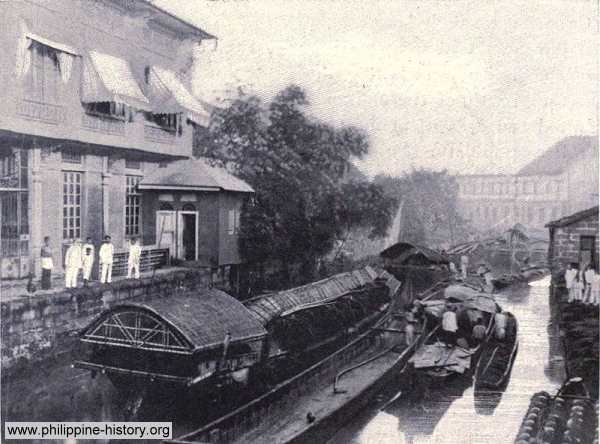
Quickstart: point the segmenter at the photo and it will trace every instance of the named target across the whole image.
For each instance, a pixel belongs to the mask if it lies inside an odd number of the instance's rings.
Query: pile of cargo
[[[598,443],[598,402],[590,399],[585,399],[564,394],[560,396],[553,396],[543,391],[534,394],[515,440],[515,444],[567,444],[576,443],[587,444]]]

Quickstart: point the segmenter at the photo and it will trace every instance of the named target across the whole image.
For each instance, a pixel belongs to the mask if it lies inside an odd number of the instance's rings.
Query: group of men
[[[588,265],[584,267],[584,271],[580,270],[569,262],[564,276],[566,288],[568,292],[568,303],[575,303],[573,302],[595,305],[599,305],[600,301],[600,274],[595,271],[592,265]]]
[[[487,329],[481,313],[477,310],[471,309],[464,309],[458,314],[456,305],[447,302],[444,313],[442,315],[441,338],[446,345],[450,346],[459,345],[466,348],[470,345],[477,345],[485,340]],[[495,314],[495,329],[494,333],[497,339],[502,340],[506,337],[506,314],[499,312]],[[457,315],[462,315],[464,319],[460,324],[471,327],[470,336],[459,333],[459,320]],[[466,330],[463,326],[462,331]]]
[[[77,288],[77,279],[81,270],[84,286],[88,286],[90,281],[95,260],[95,246],[89,236],[84,244],[78,239],[74,239],[67,249],[64,259],[65,273],[65,288]],[[114,249],[110,236],[106,235],[98,253],[98,258],[100,266],[100,283],[112,283],[112,273]],[[51,285],[51,272],[53,268],[52,251],[49,237],[45,237],[41,252],[42,280],[42,289],[49,289]],[[132,238],[129,243],[128,268],[127,278],[140,278],[141,247],[136,238]]]

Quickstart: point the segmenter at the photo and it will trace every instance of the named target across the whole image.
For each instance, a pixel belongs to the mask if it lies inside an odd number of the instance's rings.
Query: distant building
[[[237,240],[237,215],[246,189],[228,189],[224,182],[238,183],[224,172],[217,172],[205,165],[177,161],[191,157],[194,130],[207,125],[210,112],[208,106],[193,95],[185,75],[193,64],[194,47],[214,36],[144,0],[50,1],[31,0],[0,3],[0,80],[2,85],[0,115],[0,266],[3,278],[18,278],[39,270],[39,255],[43,237],[50,236],[55,253],[54,261],[57,272],[62,269],[62,254],[71,239],[91,237],[99,245],[104,234],[110,234],[117,251],[125,251],[128,239],[139,236],[144,249],[154,249],[162,231],[161,246],[168,245],[172,256],[182,259],[204,259],[215,267],[238,263],[240,258],[233,246],[221,254],[219,246]],[[176,176],[175,167],[182,168],[185,184],[170,183],[164,174]],[[204,242],[205,230],[219,238]],[[209,218],[215,227],[205,225]],[[227,229],[216,229],[227,223]]]
[[[550,244],[548,254],[549,264],[554,278],[559,277],[569,263],[576,263],[581,268],[590,263],[597,271],[600,264],[599,253],[599,207],[596,206],[547,223],[550,236]]]
[[[588,136],[574,136],[563,139],[526,165],[514,175],[465,175],[457,176],[459,188],[459,205],[462,216],[470,221],[475,228],[481,230],[505,229],[519,223],[531,228],[542,229],[546,222],[597,204],[598,200],[598,142],[596,137]]]

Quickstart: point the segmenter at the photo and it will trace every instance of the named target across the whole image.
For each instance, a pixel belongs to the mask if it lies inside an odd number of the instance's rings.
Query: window
[[[160,205],[159,210],[162,211],[173,211],[174,209],[172,205],[170,203],[166,202],[162,202]]]
[[[148,121],[152,122],[163,129],[172,132],[176,132],[178,127],[178,114],[155,114],[146,112],[145,115]]]
[[[32,41],[30,49],[31,53],[31,67],[28,72],[27,77],[27,91],[30,99],[45,103],[56,103],[58,96],[57,91],[60,83],[60,74],[57,53],[54,49],[34,41]]]
[[[559,208],[555,207],[553,208],[552,209],[552,219],[558,219],[560,217],[560,213]]]
[[[63,150],[61,153],[63,163],[81,164],[82,162],[82,155],[81,153],[74,150]]]
[[[141,176],[126,176],[126,193],[125,216],[125,236],[138,236],[140,232],[141,196],[138,189],[138,185],[141,179]]]
[[[183,204],[182,211],[196,211],[196,209],[194,205],[189,203]]]
[[[504,209],[504,216],[507,217],[510,215],[510,208],[509,206],[505,206]]]
[[[546,217],[545,212],[545,208],[539,208],[538,211],[539,222],[544,222]]]
[[[63,174],[63,239],[73,239],[81,237],[81,207],[82,185],[82,173],[65,171]]]
[[[93,103],[88,103],[84,104],[87,113],[89,114],[102,116],[109,117],[120,120],[125,120],[126,114],[126,110],[127,106],[123,104],[119,103],[109,102],[95,102]]]
[[[239,234],[240,230],[240,211],[235,209],[230,209],[228,213],[228,234],[230,235]]]
[[[126,168],[129,169],[137,169],[137,170],[141,169],[141,162],[137,160],[126,159],[125,164]]]

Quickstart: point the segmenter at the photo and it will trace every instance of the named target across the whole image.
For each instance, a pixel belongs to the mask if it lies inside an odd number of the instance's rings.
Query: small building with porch
[[[142,245],[156,245],[158,249],[169,248],[172,258],[183,261],[196,261],[200,266],[219,267],[222,271],[227,272],[241,263],[238,242],[240,227],[240,216],[243,203],[254,191],[248,184],[227,172],[225,169],[210,165],[206,159],[187,159],[170,163],[156,168],[141,180],[138,187],[142,196],[143,220]]]
[[[597,272],[600,263],[599,258],[598,232],[599,228],[599,206],[593,207],[547,223],[546,226],[549,230],[550,242],[548,253],[548,261],[552,272],[553,282],[558,282],[569,263],[577,265],[581,269],[590,263]]]

